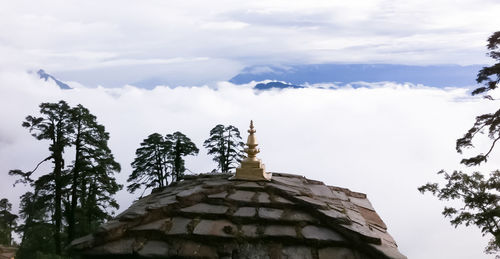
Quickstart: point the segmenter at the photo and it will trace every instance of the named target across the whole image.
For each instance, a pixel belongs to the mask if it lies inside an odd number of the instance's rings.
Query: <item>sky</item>
[[[20,0],[16,1],[1,0],[0,19],[0,52],[2,68],[43,69],[63,80],[80,82],[92,86],[116,87],[158,77],[166,78],[170,84],[197,85],[229,79],[246,66],[329,63],[376,63],[428,65],[433,64],[484,64],[490,62],[485,55],[485,39],[500,27],[500,3],[495,0],[425,0],[402,1],[382,0],[345,1],[333,0],[286,1],[282,0],[250,1],[227,0],[207,1],[101,1],[59,0],[37,1]]]
[[[25,116],[37,113],[39,103],[66,100],[72,105],[84,104],[110,132],[110,146],[123,170],[117,177],[123,185],[132,170],[130,166],[140,142],[154,131],[165,134],[181,130],[201,148],[200,155],[186,159],[186,165],[193,172],[210,172],[216,165],[201,147],[211,128],[220,123],[234,125],[244,132],[250,119],[254,120],[261,149],[260,156],[269,171],[292,173],[366,194],[398,243],[401,252],[411,258],[494,258],[482,252],[488,241],[476,227],[452,227],[440,213],[445,204],[430,195],[421,195],[416,188],[430,181],[441,181],[435,173],[441,169],[481,170],[487,172],[500,166],[500,161],[491,160],[482,168],[462,168],[459,164],[461,157],[454,150],[455,140],[463,135],[472,124],[476,115],[497,110],[496,103],[470,97],[468,88],[435,88],[408,83],[368,82],[357,88],[346,86],[331,90],[313,88],[276,90],[261,92],[252,90],[253,84],[234,85],[227,81],[247,67],[334,63],[339,64],[396,64],[419,65],[455,64],[459,65],[490,64],[485,47],[488,36],[500,28],[500,2],[491,0],[452,1],[248,1],[23,1],[0,0],[0,158],[0,197],[7,197],[18,207],[18,197],[28,188],[21,186],[12,187],[14,179],[6,174],[11,169],[31,170],[38,161],[47,156],[48,143],[37,141],[21,125]],[[62,91],[51,81],[46,82],[27,72],[42,68],[75,89]],[[169,84],[148,90],[135,87],[133,83],[157,77],[168,78]],[[138,195],[122,191],[116,195],[122,209],[127,208]],[[478,143],[470,155],[485,150],[487,141]]]

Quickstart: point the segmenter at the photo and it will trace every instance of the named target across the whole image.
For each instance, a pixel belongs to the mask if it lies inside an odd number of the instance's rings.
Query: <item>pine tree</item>
[[[72,142],[75,148],[75,158],[71,172],[71,199],[68,211],[68,243],[76,237],[75,230],[77,221],[79,221],[81,226],[77,234],[79,236],[84,235],[95,229],[96,225],[109,218],[106,208],[111,208],[118,209],[118,205],[112,196],[121,188],[112,175],[120,171],[120,165],[115,161],[112,153],[108,146],[109,134],[105,131],[105,127],[97,123],[97,118],[89,112],[89,110],[81,105],[78,105],[71,109],[72,115],[72,124],[74,131]],[[77,219],[76,210],[80,209],[79,219]],[[81,207],[77,208],[78,204],[79,199]]]
[[[26,193],[21,196],[20,209],[20,216],[25,222],[18,227],[18,232],[22,233],[22,240],[18,251],[16,254],[16,258],[23,259],[32,259],[41,257],[44,255],[54,255],[56,250],[55,244],[53,239],[55,234],[53,221],[50,215],[54,213],[53,196],[45,191],[39,191],[47,189],[46,185],[50,184],[52,180],[48,174],[39,178],[33,183],[35,191]]]
[[[198,155],[199,150],[193,142],[186,136],[182,133],[177,131],[172,134],[166,135],[165,140],[170,149],[167,154],[168,161],[172,168],[172,181],[179,181],[182,177],[186,170],[185,165],[184,156],[193,155]]]
[[[231,125],[227,126],[219,124],[214,127],[210,132],[210,136],[204,143],[204,147],[208,149],[208,154],[214,156],[213,160],[217,163],[218,167],[217,167],[221,172],[226,173],[235,168],[236,168],[237,164],[244,158],[243,152],[244,144],[241,140],[240,132],[237,128]]]
[[[55,253],[61,255],[61,241],[62,219],[63,215],[62,210],[62,198],[64,185],[63,180],[63,176],[64,162],[63,155],[65,148],[71,145],[70,136],[74,131],[71,122],[71,114],[69,105],[64,100],[57,103],[42,103],[40,106],[41,117],[27,116],[25,121],[22,126],[28,128],[32,135],[39,140],[48,140],[51,142],[49,146],[50,156],[42,161],[52,160],[54,167],[50,177],[54,184],[50,187],[54,194],[54,212],[53,216],[54,224],[54,231]],[[30,177],[33,171],[24,173],[24,177]],[[10,174],[15,174],[15,171],[11,171]]]
[[[469,174],[459,171],[454,171],[451,175],[442,170],[437,173],[443,175],[447,183],[441,188],[438,183],[428,183],[418,188],[421,193],[429,192],[436,196],[441,200],[460,200],[464,205],[457,208],[446,206],[442,213],[445,217],[451,218],[450,223],[456,227],[461,224],[478,226],[484,235],[490,234],[493,236],[485,250],[488,253],[493,253],[500,252],[500,171],[495,171],[491,173],[489,177],[485,177],[481,172],[476,172]],[[500,109],[494,113],[480,115],[476,117],[476,121],[472,128],[461,138],[456,141],[456,151],[461,154],[464,149],[473,147],[473,141],[478,133],[485,131],[489,131],[487,135],[492,141],[490,146],[486,153],[482,153],[472,157],[462,159],[461,163],[467,166],[475,166],[487,161],[495,145],[500,138]],[[495,99],[487,94],[489,91],[497,89],[500,84],[500,31],[494,33],[489,37],[487,47],[489,51],[488,55],[498,62],[491,66],[482,68],[478,73],[476,81],[484,85],[474,90],[471,95],[486,94],[482,97],[491,100]]]
[[[168,185],[168,176],[170,176],[169,169],[169,165],[167,159],[168,152],[171,150],[171,143],[167,143],[162,135],[158,133],[153,133],[143,140],[136,152],[136,157],[131,164],[132,168],[134,169],[127,181],[131,183],[127,188],[129,192],[133,193],[136,190],[142,187],[151,188],[163,187]]]
[[[16,223],[18,216],[12,213],[12,205],[6,198],[0,200],[0,244],[11,246],[12,244],[12,233],[15,229],[17,224]]]
[[[11,170],[9,174],[21,177],[15,182],[29,184],[34,190],[22,196],[21,216],[26,221],[19,228],[23,238],[19,252],[27,258],[33,258],[37,256],[36,251],[43,254],[62,255],[61,244],[71,242],[74,237],[86,234],[93,230],[105,220],[110,218],[110,212],[119,207],[112,196],[122,187],[117,184],[113,174],[120,171],[120,165],[115,161],[111,151],[108,146],[109,135],[103,126],[97,123],[96,117],[81,105],[71,108],[63,101],[56,103],[41,103],[40,108],[41,117],[28,116],[22,126],[29,128],[33,136],[40,140],[51,140],[49,148],[50,156],[39,162],[32,171]],[[52,161],[54,165],[52,172],[43,174],[35,180],[31,177],[44,161]],[[63,152],[71,145],[75,148],[75,159],[70,167],[64,167]],[[44,243],[43,247],[40,246],[40,241]],[[63,234],[63,229],[69,231]],[[53,237],[47,238],[50,233]],[[51,231],[46,230],[51,227]]]

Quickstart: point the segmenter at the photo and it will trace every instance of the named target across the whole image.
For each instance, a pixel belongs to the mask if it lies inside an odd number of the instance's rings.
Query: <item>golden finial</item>
[[[247,147],[244,151],[247,153],[247,157],[242,161],[240,167],[237,168],[235,177],[232,179],[245,180],[270,180],[272,175],[271,173],[266,173],[264,164],[255,156],[261,151],[257,148],[258,144],[255,135],[256,130],[254,129],[253,120],[251,120],[250,124],[250,128],[248,131],[249,135],[246,142]]]

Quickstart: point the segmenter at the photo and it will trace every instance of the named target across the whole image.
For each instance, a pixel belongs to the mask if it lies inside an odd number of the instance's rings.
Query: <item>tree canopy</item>
[[[168,178],[170,175],[169,169],[171,168],[167,160],[168,153],[171,149],[170,143],[166,142],[164,137],[158,133],[152,133],[140,144],[140,147],[135,151],[136,157],[131,164],[133,171],[127,181],[132,183],[127,188],[129,192],[133,193],[136,190],[142,187],[151,188],[163,187],[168,185]]]
[[[6,199],[4,198],[0,200],[0,244],[10,246],[13,244],[12,233],[16,228],[17,224],[17,220],[18,216],[12,213],[12,204]]]
[[[74,238],[88,233],[95,230],[103,221],[109,219],[113,209],[117,209],[118,205],[112,196],[121,188],[112,175],[120,171],[120,165],[115,161],[111,151],[108,146],[109,134],[105,130],[104,126],[97,123],[97,118],[81,105],[70,107],[64,100],[57,103],[41,103],[40,108],[40,117],[28,115],[22,125],[28,129],[36,139],[49,141],[49,155],[36,165],[32,171],[12,170],[8,174],[21,177],[15,182],[29,184],[33,188],[33,192],[27,192],[21,198],[21,217],[25,221],[19,228],[23,236],[19,251],[18,258],[36,258],[39,253],[63,255],[62,246],[67,244]],[[52,171],[44,173],[35,179],[33,175],[40,165],[46,161],[50,161],[54,164]],[[74,147],[75,159],[66,167],[64,153],[69,147]],[[41,242],[47,241],[42,248]]]
[[[446,183],[443,187],[436,183],[428,183],[418,188],[421,193],[430,192],[441,200],[460,200],[463,206],[457,208],[446,206],[442,213],[445,217],[449,217],[451,224],[456,227],[461,224],[478,226],[484,235],[490,234],[493,236],[485,250],[488,253],[500,252],[500,171],[494,171],[487,178],[481,172],[474,172],[470,174],[460,171],[454,171],[451,175],[442,170],[438,174],[443,175]],[[491,143],[486,153],[481,153],[472,157],[462,159],[461,163],[467,166],[475,166],[487,161],[500,136],[500,110],[493,113],[477,116],[474,125],[460,138],[456,142],[456,151],[461,154],[465,148],[474,148],[473,141],[483,130],[488,132],[487,136],[491,139]],[[500,80],[500,31],[494,33],[489,37],[487,46],[489,56],[494,59],[497,63],[491,66],[482,68],[478,73],[476,81],[483,85],[473,91],[472,95],[484,94],[485,99],[494,100],[487,92],[498,88]]]
[[[237,164],[242,160],[244,156],[243,152],[244,144],[241,140],[239,129],[232,125],[226,126],[218,124],[210,131],[210,135],[208,139],[204,141],[204,147],[208,149],[207,152],[208,154],[213,156],[213,161],[217,162],[217,168],[220,172],[227,173],[231,170],[237,167]]]
[[[186,171],[184,157],[190,155],[197,155],[199,151],[195,144],[186,136],[180,132],[175,132],[172,134],[168,134],[164,137],[158,133],[150,134],[140,145],[136,152],[136,156],[131,165],[134,170],[127,180],[130,184],[127,186],[128,192],[133,192],[140,188],[154,188],[163,187],[168,185],[168,179],[170,178],[171,182],[178,181]]]

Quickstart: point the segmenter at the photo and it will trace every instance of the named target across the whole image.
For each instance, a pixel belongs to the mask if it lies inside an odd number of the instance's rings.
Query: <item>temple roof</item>
[[[407,258],[398,251],[397,244],[387,231],[387,227],[364,194],[338,187],[328,186],[321,182],[290,174],[274,173],[271,181],[230,180],[231,174],[210,174],[187,176],[181,181],[159,190],[134,202],[132,206],[112,220],[101,226],[97,233],[74,240],[69,247],[74,254],[86,258],[109,258],[116,255],[122,258],[149,258],[156,257],[197,258],[353,258]]]
[[[13,259],[15,256],[18,249],[16,247],[12,247],[8,246],[0,245],[0,259]]]

